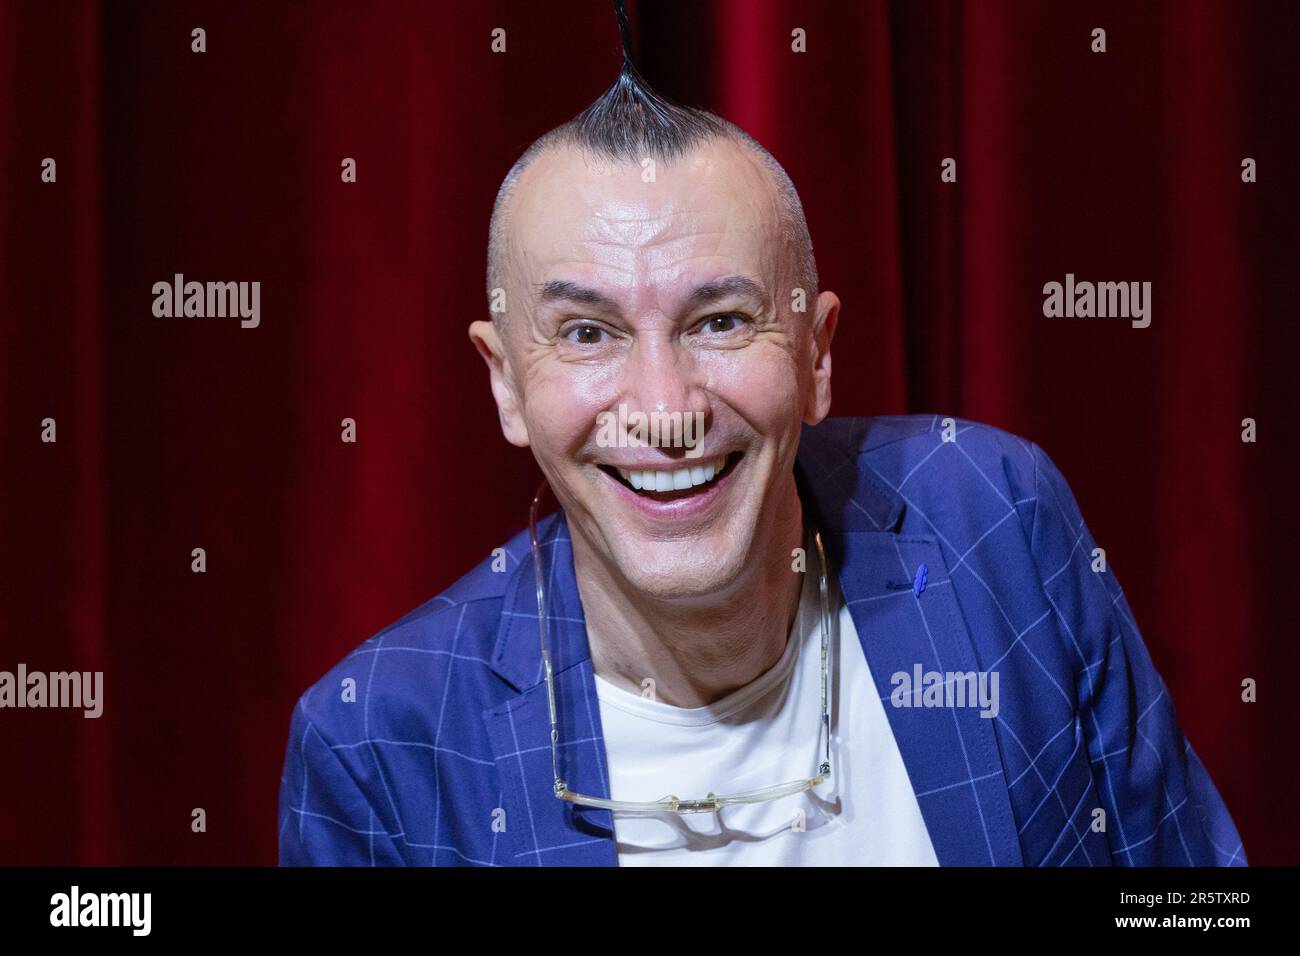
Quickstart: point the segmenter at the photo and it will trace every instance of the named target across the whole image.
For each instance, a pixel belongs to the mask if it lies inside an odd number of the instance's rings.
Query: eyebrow
[[[753,299],[761,303],[766,303],[766,297],[760,285],[748,277],[741,275],[731,275],[707,282],[695,288],[686,299],[685,306],[697,308],[734,295]],[[551,280],[540,285],[538,296],[539,303],[568,302],[616,311],[619,305],[613,299],[595,290],[568,280]]]
[[[539,290],[538,301],[544,303],[566,301],[584,305],[612,310],[617,310],[618,306],[614,300],[595,290],[581,286],[568,280],[552,280],[543,284]]]
[[[697,307],[709,304],[733,295],[753,299],[760,303],[766,303],[766,296],[757,282],[743,275],[732,275],[708,282],[697,287],[687,299],[688,306]]]

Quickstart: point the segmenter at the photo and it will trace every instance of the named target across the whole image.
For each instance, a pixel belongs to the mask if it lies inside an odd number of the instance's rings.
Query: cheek
[[[717,398],[738,412],[753,425],[779,428],[785,421],[797,421],[800,417],[800,389],[798,369],[794,357],[787,349],[773,345],[761,346],[756,345],[736,352],[719,352],[707,361],[709,388]]]
[[[536,369],[527,382],[526,418],[531,441],[557,455],[584,447],[595,429],[597,415],[608,406],[610,392],[609,375],[593,367],[557,362]]]

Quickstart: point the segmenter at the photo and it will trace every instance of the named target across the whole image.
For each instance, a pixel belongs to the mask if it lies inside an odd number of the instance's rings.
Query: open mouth
[[[706,492],[713,485],[732,472],[743,455],[742,451],[673,468],[646,470],[628,470],[606,465],[598,465],[602,471],[637,495],[653,501],[668,502],[693,497]]]

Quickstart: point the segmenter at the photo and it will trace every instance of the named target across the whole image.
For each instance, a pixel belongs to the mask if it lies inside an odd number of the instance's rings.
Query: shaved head
[[[577,152],[588,166],[598,168],[629,165],[643,167],[648,159],[662,167],[681,161],[711,143],[722,140],[739,145],[753,157],[766,175],[762,187],[774,196],[780,215],[779,241],[791,261],[794,284],[804,290],[810,300],[817,296],[818,279],[810,235],[797,189],[779,162],[749,134],[721,117],[704,110],[679,106],[664,99],[647,85],[627,59],[617,82],[584,112],[534,141],[509,170],[498,191],[490,220],[486,285],[490,301],[495,290],[506,288],[514,199],[526,172],[542,154],[557,150]],[[498,324],[511,309],[508,302],[506,312],[494,311],[492,317]]]

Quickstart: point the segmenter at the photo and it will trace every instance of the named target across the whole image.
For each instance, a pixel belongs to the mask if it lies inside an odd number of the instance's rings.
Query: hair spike
[[[626,0],[614,0],[615,14],[619,30],[622,48],[623,60],[625,64],[631,64],[635,70],[634,59],[632,53],[632,45],[631,32]]]
[[[725,133],[725,126],[719,118],[704,110],[684,107],[672,102],[653,89],[638,68],[633,55],[633,42],[626,0],[614,0],[614,10],[619,31],[622,55],[619,72],[614,84],[580,114],[556,130],[557,138],[614,159],[640,161],[648,156],[663,159],[682,154],[705,141]]]

